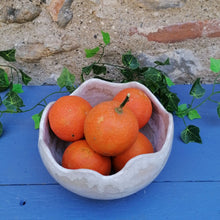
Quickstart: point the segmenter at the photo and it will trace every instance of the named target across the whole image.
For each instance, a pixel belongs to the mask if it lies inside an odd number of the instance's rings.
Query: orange
[[[139,128],[142,128],[149,120],[152,114],[152,105],[151,101],[147,95],[141,90],[136,88],[127,88],[122,90],[112,99],[121,102],[122,102],[127,93],[130,93],[130,99],[128,103],[125,105],[128,107],[133,111],[137,118],[139,126]]]
[[[60,98],[54,103],[49,111],[49,123],[52,130],[58,138],[63,139],[61,140],[72,142],[80,139],[83,138],[84,124],[85,119],[88,113],[92,108],[88,101],[78,96],[64,96]]]
[[[132,146],[122,153],[114,157],[113,157],[112,161],[113,169],[117,172],[122,169],[129,160],[134,157],[142,154],[153,153],[154,151],[154,149],[151,143],[147,137],[141,133],[139,132],[138,136],[135,142]]]
[[[90,169],[98,172],[103,175],[109,175],[111,170],[111,161],[110,157],[106,157],[99,154],[93,151],[85,140],[78,140],[69,145],[64,152],[62,159],[62,165],[64,168],[71,169],[82,169],[80,168],[86,169]]]
[[[124,102],[120,105],[120,102],[116,101],[106,101],[101,103],[100,103],[94,107],[88,114],[85,121],[84,128],[84,132],[85,138],[92,149],[97,152],[103,155],[108,156],[114,156],[124,151],[132,145],[135,141],[137,137],[138,133],[138,129],[139,129],[137,120],[134,114],[130,109],[125,106],[123,108]]]

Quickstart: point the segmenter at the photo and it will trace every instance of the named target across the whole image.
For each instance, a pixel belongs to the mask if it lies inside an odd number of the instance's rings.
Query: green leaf
[[[15,56],[15,54],[16,50],[14,49],[9,49],[11,50],[0,51],[0,56],[6,60],[7,61],[12,62],[16,61]]]
[[[0,138],[2,136],[3,132],[3,125],[0,121]]]
[[[197,119],[201,118],[201,117],[197,111],[196,109],[193,109],[188,112],[188,117],[190,120]]]
[[[24,92],[22,88],[22,85],[20,84],[13,84],[12,88],[12,92],[13,91],[17,93],[23,93]]]
[[[99,47],[95,47],[97,48],[89,49],[85,49],[86,57],[86,58],[90,58],[97,54],[100,49]]]
[[[70,93],[74,91],[75,89],[74,84],[75,80],[75,76],[74,75],[70,73],[68,69],[64,67],[61,74],[57,80],[57,85],[62,89],[63,87],[67,87],[66,88]]]
[[[169,77],[165,76],[166,82],[169,87],[173,86],[174,85],[175,85],[171,79]]]
[[[220,72],[220,59],[216,59],[212,58],[210,60],[210,70],[216,73]]]
[[[200,130],[197,126],[191,125],[187,126],[181,133],[181,138],[183,142],[187,144],[187,143],[191,142],[202,143],[202,141],[199,133],[200,131]]]
[[[188,109],[187,104],[182,104],[178,106],[178,111],[176,113],[177,116],[181,118],[185,117],[187,115],[187,111]]]
[[[2,104],[2,99],[0,95],[0,107]]]
[[[27,84],[33,79],[25,73],[20,69],[19,70],[22,76],[22,81],[25,85],[29,85]]]
[[[143,84],[148,87],[155,96],[159,99],[162,104],[166,109],[168,111],[172,113],[175,111],[178,111],[178,104],[180,100],[176,94],[171,92],[168,88],[167,82],[166,79],[165,74],[159,70],[153,67],[150,67],[142,73],[144,77],[144,82]]]
[[[12,91],[11,91],[7,93],[6,97],[3,101],[3,103],[8,110],[13,110],[20,111],[20,109],[19,108],[24,106],[23,101],[16,92]]]
[[[178,110],[178,104],[180,100],[176,94],[171,92],[167,92],[167,93],[163,95],[166,95],[167,101],[165,98],[166,102],[164,102],[164,101],[160,99],[160,100],[166,109],[168,111],[172,113],[173,113],[173,112]],[[161,97],[164,98],[164,96]]]
[[[103,38],[103,42],[106,44],[104,45],[108,45],[110,42],[110,37],[109,33],[101,31]]]
[[[82,69],[81,76],[81,81],[84,82],[84,74],[87,75],[89,75],[91,72],[95,63],[95,62],[91,64],[91,65],[83,67]]]
[[[200,82],[200,78],[198,78],[198,80],[197,78],[195,82],[194,82],[190,91],[190,95],[198,99],[199,98],[203,97],[203,96],[205,93],[205,89],[201,86]]]
[[[156,66],[160,66],[169,65],[170,64],[169,59],[168,57],[165,62],[157,61],[153,62],[156,64],[158,65]]]
[[[124,81],[125,82],[133,81],[134,79],[134,71],[130,69],[121,69],[120,71],[122,75],[126,78]]]
[[[144,74],[145,80],[149,80],[153,82],[158,82],[158,84],[162,83],[163,75],[162,77],[161,71],[157,70],[156,68],[150,67],[144,72]]]
[[[139,63],[136,57],[134,56],[129,52],[127,53],[122,55],[122,63],[127,67],[128,67],[133,70],[137,69],[139,67]]]
[[[95,75],[106,74],[106,70],[107,71],[105,66],[93,65],[92,70],[93,68],[93,72]]]
[[[153,92],[151,93],[155,93],[158,90],[160,89],[160,85],[162,84],[162,76],[160,71],[154,68],[151,67],[149,68],[143,73],[144,75],[145,83],[148,88]]]
[[[82,69],[82,73],[88,75],[90,74],[92,70],[94,65],[96,64],[94,63],[91,64],[91,65],[83,67]]]
[[[217,107],[217,112],[219,119],[220,117],[220,102]]]
[[[35,128],[35,129],[39,129],[40,121],[42,116],[43,110],[41,112],[33,115],[32,118],[34,122]]]
[[[2,69],[0,67],[0,92],[4,91],[8,89],[10,84],[7,73]]]

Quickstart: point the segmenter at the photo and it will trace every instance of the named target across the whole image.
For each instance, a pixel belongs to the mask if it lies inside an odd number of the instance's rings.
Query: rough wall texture
[[[209,71],[209,60],[211,57],[220,58],[220,0],[106,0],[88,0],[84,1],[74,0],[1,0],[0,9],[0,35],[1,39],[0,50],[4,50],[16,48],[16,57],[17,61],[14,65],[20,68],[33,78],[32,84],[55,84],[57,78],[65,65],[76,77],[79,81],[82,67],[93,61],[85,58],[84,49],[96,47],[102,41],[101,30],[109,33],[111,37],[111,45],[107,48],[106,55],[106,60],[115,63],[120,63],[121,55],[128,50],[138,56],[139,60],[142,65],[152,65],[155,60],[159,60],[163,61],[169,57],[171,62],[170,66],[164,67],[167,74],[177,83],[189,83],[197,77],[201,77],[203,83],[211,83],[216,75]],[[5,62],[0,59],[0,63]]]

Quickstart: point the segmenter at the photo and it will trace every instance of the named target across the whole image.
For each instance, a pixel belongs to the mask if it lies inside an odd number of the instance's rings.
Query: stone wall
[[[1,39],[0,50],[4,50],[15,48],[17,61],[14,65],[20,68],[33,78],[32,83],[37,85],[44,84],[55,84],[57,78],[60,74],[63,68],[66,67],[75,75],[79,82],[80,78],[81,68],[94,60],[86,59],[84,49],[96,47],[102,40],[101,30],[109,33],[111,37],[111,44],[106,51],[106,60],[113,63],[120,63],[122,54],[129,50],[138,57],[141,65],[152,65],[155,60],[165,61],[169,56],[171,64],[164,69],[175,83],[189,83],[197,77],[201,77],[203,83],[211,83],[216,75],[209,71],[209,60],[211,57],[216,58],[220,58],[220,0],[122,0],[87,0],[83,1],[75,0],[1,0],[0,9],[0,35]],[[5,62],[0,58],[0,63]]]

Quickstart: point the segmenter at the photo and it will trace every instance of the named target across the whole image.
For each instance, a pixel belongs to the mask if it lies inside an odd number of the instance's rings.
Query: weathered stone
[[[187,23],[168,26],[158,30],[157,32],[153,32],[146,35],[149,41],[153,41],[167,43],[171,42],[170,43],[182,41],[189,39],[193,39],[198,38],[202,36],[203,24],[202,22],[191,22]]]
[[[186,2],[186,0],[132,0],[135,1],[138,6],[150,9],[161,9],[174,8],[178,8],[183,7]]]
[[[155,5],[149,5],[154,1],[128,0],[104,0],[74,1],[67,8],[74,13],[74,16],[65,28],[61,28],[58,24],[59,16],[65,1],[59,0],[0,0],[0,11],[3,12],[6,8],[21,9],[29,5],[33,5],[41,9],[40,15],[30,22],[21,24],[17,23],[4,23],[0,21],[0,34],[1,38],[0,51],[9,49],[16,48],[16,56],[17,60],[14,64],[32,77],[32,84],[38,85],[46,83],[55,84],[63,68],[66,67],[76,76],[77,83],[80,82],[80,75],[83,67],[89,65],[97,59],[97,56],[89,59],[85,58],[85,49],[94,48],[103,42],[101,30],[109,33],[111,38],[111,44],[106,47],[103,62],[121,65],[121,55],[129,50],[135,55],[144,54],[142,61],[152,59],[154,61],[160,58],[163,62],[165,58],[170,57],[171,65],[165,67],[169,75],[176,83],[187,83],[197,76],[201,77],[203,83],[212,83],[216,75],[209,70],[211,57],[216,58],[220,58],[220,45],[219,16],[220,6],[219,1],[213,0],[206,1],[202,0],[194,1],[178,1],[154,0]],[[113,78],[119,81],[121,77],[118,70],[108,68],[107,78]],[[60,4],[54,18],[49,10],[52,5],[52,1]],[[175,39],[178,35],[178,29],[181,33],[181,28],[189,32],[181,34],[178,41]],[[148,38],[151,32],[151,42]],[[164,3],[163,10],[160,4]],[[167,27],[172,27],[173,32]],[[197,28],[201,24],[202,29]],[[159,40],[165,41],[159,44]],[[160,28],[162,34],[158,33]],[[1,19],[4,14],[0,14]],[[64,27],[67,22],[63,22]]]
[[[12,6],[7,6],[1,9],[0,14],[0,21],[4,22],[5,23],[23,23],[28,22],[33,20],[40,15],[41,11],[42,11],[40,7],[41,6],[37,6],[31,3],[23,5],[20,8],[16,8]]]
[[[71,20],[73,16],[73,13],[71,9],[71,6],[73,2],[73,0],[52,0],[48,8],[50,14],[53,20],[57,22],[60,27],[65,27]]]
[[[165,72],[175,83],[180,84],[191,82],[194,80],[198,77],[200,77],[200,74],[201,70],[205,68],[201,63],[198,58],[194,55],[192,51],[187,49],[180,49],[173,51],[164,53],[156,56],[150,56],[146,54],[141,53],[138,57],[139,61],[142,66],[148,66],[152,67],[155,66],[155,61],[159,61],[164,62],[168,57],[171,65],[164,65],[157,68]]]
[[[59,12],[61,9],[63,5],[65,0],[52,0],[50,3],[49,7],[48,5],[48,10],[53,20],[53,21],[57,21],[58,20],[58,16]]]
[[[25,62],[38,62],[41,58],[47,54],[48,55],[49,55],[48,52],[42,43],[28,43],[30,44],[18,45],[16,48],[17,52],[16,53],[16,58],[17,60],[21,60]]]
[[[94,11],[94,14],[99,18],[101,18],[114,19],[113,14],[121,13],[120,12],[120,8],[121,2],[118,0],[104,0],[100,1],[92,1],[97,5]]]
[[[148,33],[148,30],[140,29],[134,27],[130,29],[130,35],[132,35],[136,33],[146,37],[150,41],[155,41],[161,43],[171,43],[184,41],[190,39],[194,39],[202,37],[220,37],[220,20],[209,20],[205,21],[187,22],[186,23],[167,26],[157,30],[156,32],[152,32]]]
[[[207,37],[220,37],[220,20],[206,20],[208,21],[204,21],[203,24],[203,29],[202,36]]]
[[[72,11],[71,7],[73,0],[65,0],[65,1],[60,11],[59,12],[58,16],[58,20],[57,22],[59,26],[64,28],[72,19],[73,15],[73,11]]]
[[[16,50],[17,50],[16,55],[16,59],[19,61],[28,62],[26,63],[35,62],[39,62],[42,58],[46,57],[59,53],[66,52],[77,49],[80,46],[72,42],[72,44],[64,41],[58,41],[50,42],[52,41],[43,43],[38,42],[34,43],[29,43],[17,45]]]

